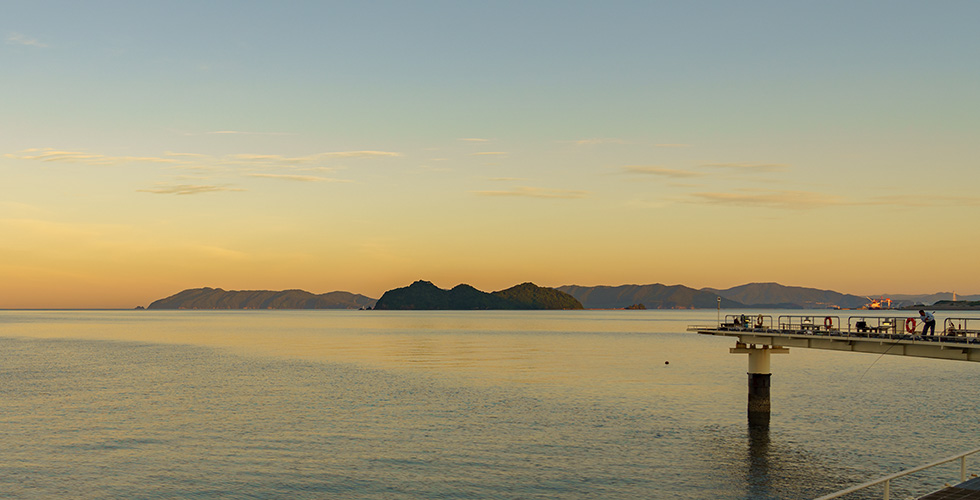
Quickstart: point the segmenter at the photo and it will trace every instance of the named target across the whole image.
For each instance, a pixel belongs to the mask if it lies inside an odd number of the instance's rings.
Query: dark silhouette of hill
[[[941,300],[928,307],[929,309],[936,310],[980,310],[980,301],[963,301]],[[925,307],[927,306],[911,306],[908,308],[913,309],[917,307]]]
[[[792,286],[787,286],[776,283],[752,283],[721,290],[706,288],[704,290],[741,303],[755,307],[792,308],[806,309],[839,307],[844,308],[857,308],[869,303],[867,298],[853,295],[842,294],[834,291]]]
[[[219,288],[205,288],[185,290],[166,298],[155,301],[149,305],[147,309],[355,309],[373,307],[376,300],[362,295],[339,291],[316,295],[302,290],[270,291],[226,291]]]
[[[460,284],[449,290],[439,288],[430,282],[419,280],[406,287],[393,289],[384,293],[375,306],[379,310],[491,310],[546,309],[583,309],[582,304],[569,295],[550,288],[539,287],[531,283],[524,283],[508,289],[490,293],[482,292],[467,284]]]
[[[858,308],[868,304],[869,298],[826,290],[783,285],[776,283],[752,283],[726,289],[705,288],[700,290],[681,285],[666,286],[662,284],[607,286],[585,286],[569,285],[556,288],[539,287],[531,283],[525,283],[508,289],[490,293],[483,292],[469,285],[461,284],[450,290],[443,290],[428,282],[418,281],[408,287],[391,290],[385,293],[384,302],[362,295],[339,291],[316,295],[302,290],[268,291],[226,291],[219,288],[203,288],[189,289],[151,303],[148,309],[349,309],[372,308],[380,301],[382,309],[575,309],[585,307],[592,309],[621,309],[640,304],[650,309],[681,308],[716,308],[721,297],[721,308],[792,308],[805,309],[834,307]],[[882,295],[893,298],[893,307],[908,307],[915,304],[930,304],[939,299],[953,298],[951,291],[928,295]],[[960,302],[980,300],[980,295],[959,295]],[[975,306],[957,303],[940,306],[946,308],[970,308]]]
[[[504,290],[493,292],[491,294],[521,305],[526,309],[584,309],[583,305],[571,295],[553,288],[539,287],[530,282],[526,282]]]
[[[668,286],[661,284],[635,285],[597,286],[589,287],[573,285],[559,286],[558,290],[568,293],[580,301],[586,307],[592,309],[615,309],[624,308],[637,304],[642,304],[648,309],[697,308],[718,308],[718,294],[709,291],[697,290],[681,285]],[[746,307],[745,305],[734,300],[722,296],[721,307],[726,308]]]
[[[954,302],[954,294],[951,292],[938,292],[940,293],[913,295],[905,294],[881,294],[871,296],[873,297],[887,297],[893,300],[892,307],[905,307],[923,304],[936,304],[947,301]],[[960,301],[980,301],[980,295],[964,295],[960,294],[955,297]]]

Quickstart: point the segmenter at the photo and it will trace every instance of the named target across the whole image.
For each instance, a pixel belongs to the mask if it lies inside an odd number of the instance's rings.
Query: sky
[[[422,278],[446,289],[462,282],[490,292],[528,281],[544,286],[664,283],[717,288],[769,281],[857,294],[958,292],[979,294],[980,138],[980,1],[839,1],[492,1],[290,1],[0,1],[0,308],[132,308],[189,288],[343,290],[374,297]]]

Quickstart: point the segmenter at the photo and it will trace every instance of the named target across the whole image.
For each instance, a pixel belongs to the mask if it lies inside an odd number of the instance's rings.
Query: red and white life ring
[[[833,321],[831,317],[825,317],[824,322],[825,329],[829,330],[831,329],[833,325]]]
[[[906,319],[905,324],[905,328],[908,334],[909,333],[914,333],[916,328],[916,319],[911,317]]]

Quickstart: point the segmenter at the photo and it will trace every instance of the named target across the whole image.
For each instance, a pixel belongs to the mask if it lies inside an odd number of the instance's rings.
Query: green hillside
[[[525,283],[508,289],[490,293],[482,292],[469,285],[461,284],[449,290],[439,288],[430,282],[419,280],[406,287],[390,290],[384,293],[375,306],[379,310],[518,310],[541,309],[582,309],[583,305],[573,297],[555,289],[539,287],[531,283]]]

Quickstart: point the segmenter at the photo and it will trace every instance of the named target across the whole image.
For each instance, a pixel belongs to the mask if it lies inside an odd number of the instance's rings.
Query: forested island
[[[449,290],[439,288],[430,282],[419,280],[406,287],[388,290],[378,301],[374,309],[381,310],[554,310],[583,309],[583,305],[571,295],[552,288],[540,287],[531,283],[524,283],[504,290],[487,293],[466,284],[460,284]]]
[[[372,309],[379,303],[378,309],[442,309],[453,310],[508,309],[686,309],[728,309],[751,308],[782,309],[862,309],[872,299],[833,291],[781,285],[777,283],[752,283],[726,289],[696,289],[681,285],[649,284],[645,285],[589,286],[572,285],[548,288],[526,283],[488,294],[464,283],[446,291],[427,281],[417,281],[412,285],[387,291],[380,299],[343,291],[315,294],[301,290],[270,291],[266,290],[225,291],[219,288],[198,288],[186,290],[149,304],[149,309]],[[959,295],[960,301],[944,300],[955,295],[949,292],[927,295],[893,295],[892,307],[896,309],[980,310],[980,295]]]
[[[149,305],[147,309],[358,309],[374,307],[376,300],[362,295],[339,291],[316,295],[302,290],[269,291],[263,290],[235,291],[226,291],[222,289],[205,287],[185,290],[166,298],[155,301]]]
[[[331,292],[317,295],[303,290],[270,291],[264,290],[227,291],[222,289],[205,287],[185,290],[171,296],[152,302],[146,309],[222,309],[361,309],[398,310],[490,310],[583,309],[583,305],[569,294],[550,288],[540,287],[530,283],[525,283],[503,290],[490,293],[481,291],[469,285],[461,284],[450,290],[440,289],[430,282],[420,280],[406,287],[389,290],[379,299],[346,292]]]
[[[915,306],[908,309],[922,308],[926,308],[934,310],[945,310],[949,311],[962,310],[980,310],[980,301],[963,301],[941,300],[930,306]]]

